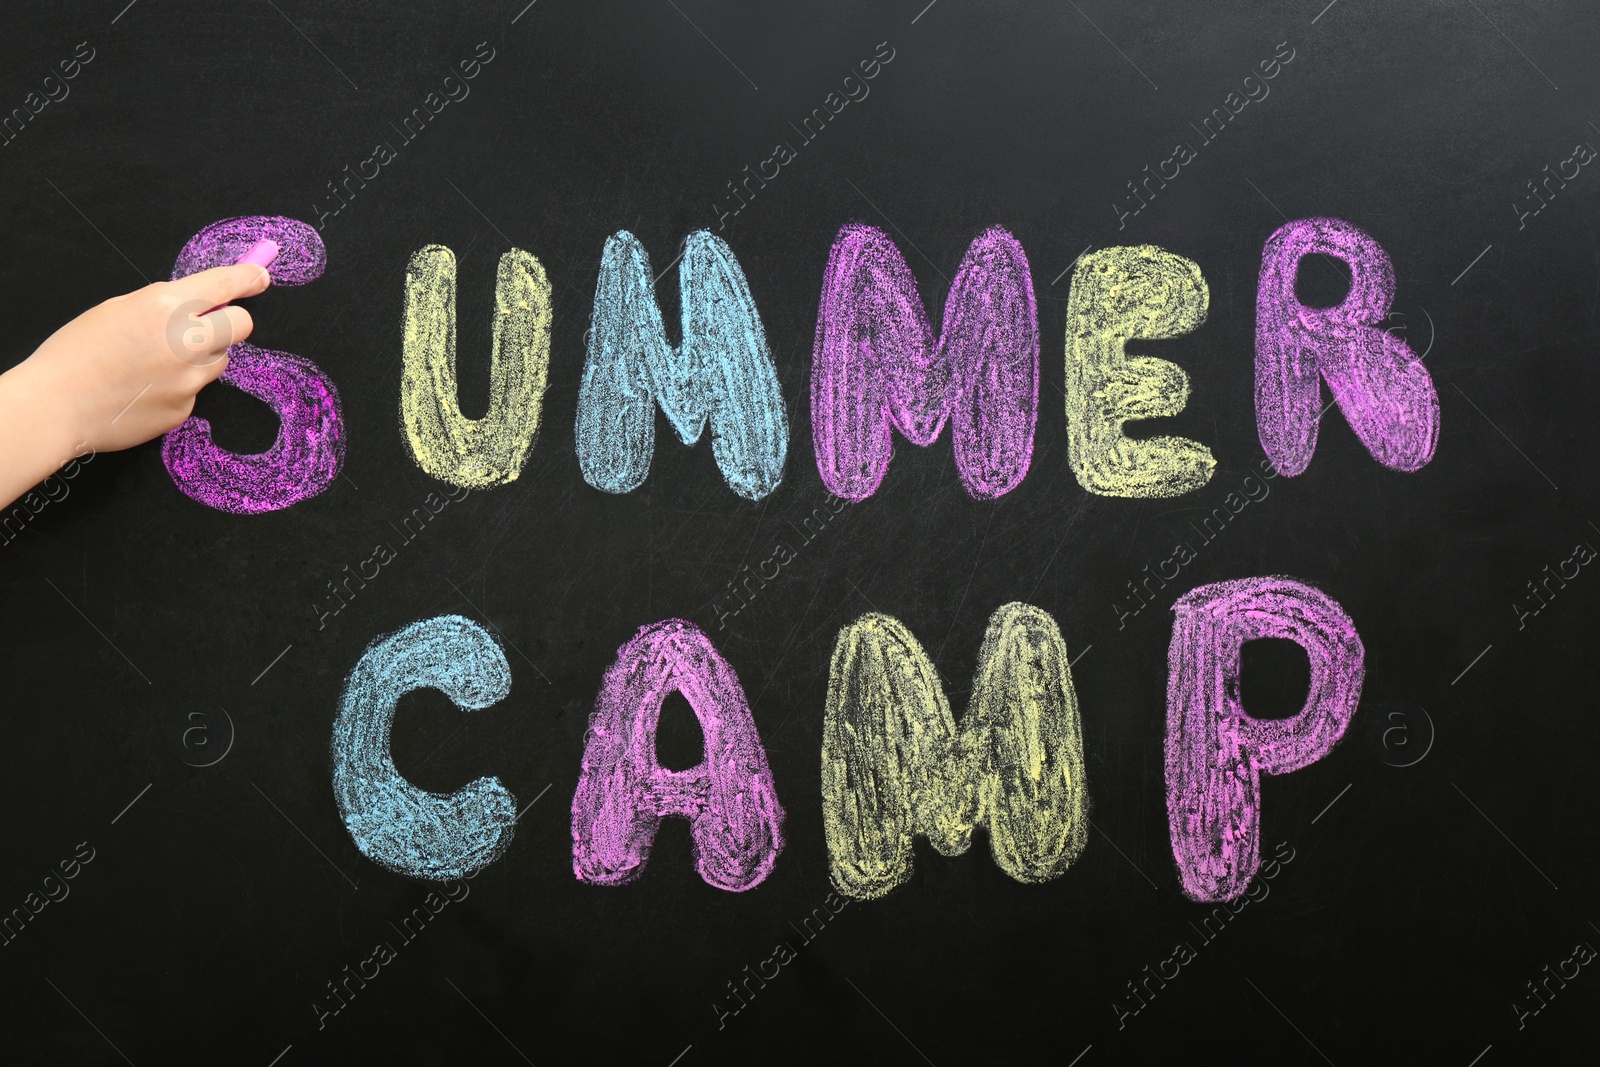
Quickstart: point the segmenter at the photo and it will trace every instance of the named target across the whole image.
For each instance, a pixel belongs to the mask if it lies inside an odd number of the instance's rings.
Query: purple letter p
[[[1360,699],[1364,650],[1350,617],[1334,600],[1310,586],[1282,577],[1261,577],[1207,585],[1192,590],[1174,603],[1175,621],[1170,647],[1165,765],[1170,838],[1184,893],[1196,901],[1227,901],[1242,894],[1259,867],[1260,774],[1288,774],[1324,757],[1343,735]],[[1260,638],[1288,638],[1306,651],[1310,666],[1309,692],[1302,711],[1284,720],[1259,720],[1246,715],[1240,701],[1240,650],[1245,641]]]

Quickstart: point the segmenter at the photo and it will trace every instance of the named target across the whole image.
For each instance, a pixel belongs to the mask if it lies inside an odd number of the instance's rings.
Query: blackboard
[[[272,215],[306,222],[327,248],[322,277],[250,300],[258,345],[308,359],[338,387],[345,453],[337,478],[294,506],[241,515],[205,505],[174,485],[159,442],[79,463],[4,538],[7,847],[0,912],[22,909],[0,946],[5,1059],[65,1063],[816,1063],[1137,1063],[1173,1058],[1259,1063],[1544,1062],[1591,1039],[1596,929],[1593,604],[1596,293],[1594,22],[1579,5],[961,3],[723,5],[677,0],[626,5],[109,1],[10,9],[4,19],[4,335],[9,366],[87,305],[167,276],[189,237],[222,219]],[[1082,849],[1065,870],[1031,885],[1001,870],[982,825],[965,854],[945,857],[918,836],[909,876],[879,897],[852,899],[831,880],[821,762],[831,666],[841,631],[869,612],[897,619],[926,650],[958,719],[968,704],[989,618],[1007,603],[1031,604],[1060,627],[1081,719]],[[997,225],[1026,253],[1040,341],[1037,418],[1026,474],[999,494],[974,496],[944,431],[924,448],[899,434],[877,490],[847,502],[818,473],[811,400],[824,272],[842,227],[872,226],[901,252],[935,330],[968,246]],[[1193,588],[1257,576],[1289,576],[1346,611],[1365,651],[1358,709],[1325,756],[1261,783],[1261,857],[1249,894],[1220,907],[1185,894],[1169,830],[1165,754],[1174,601]],[[760,882],[733,892],[701,877],[686,819],[663,819],[646,870],[616,886],[575,875],[573,808],[603,677],[644,626],[691,622],[738,676],[782,812],[782,848]],[[704,229],[732,251],[760,315],[788,430],[780,479],[756,500],[733,490],[706,435],[684,448],[658,404],[649,476],[624,493],[586,482],[578,447],[581,386],[603,253],[620,230],[645,250],[670,343],[679,339],[676,256]],[[1299,219],[1342,219],[1393,262],[1393,305],[1377,326],[1418,357],[1437,393],[1437,447],[1409,471],[1381,463],[1333,405],[1303,473],[1275,476],[1256,422],[1257,297],[1268,239]],[[405,695],[393,726],[394,764],[418,788],[442,794],[497,777],[520,811],[509,846],[469,879],[430,883],[364,856],[340,812],[329,749],[347,680],[374,640],[440,615],[468,619],[504,651],[509,692],[470,714],[432,688]],[[1182,413],[1127,428],[1201,441],[1216,460],[1205,485],[1173,496],[1117,497],[1083,489],[1070,461],[1064,360],[1075,269],[1106,248],[1153,245],[1196,264],[1210,295],[1203,324],[1129,349],[1185,368],[1191,388]],[[538,435],[513,482],[460,491],[416,462],[400,418],[408,263],[430,244],[455,253],[462,412],[485,414],[497,263],[514,248],[537,258],[550,283],[549,371]],[[1243,702],[1260,719],[1294,715],[1308,691],[1308,656],[1288,641],[1252,641],[1242,651]],[[222,449],[256,454],[274,443],[279,420],[259,401],[217,385],[199,403]],[[694,765],[702,740],[681,696],[665,705],[656,751],[667,767]],[[1351,283],[1347,263],[1311,255],[1293,285],[1306,306],[1338,305]],[[729,588],[766,566],[732,611]]]

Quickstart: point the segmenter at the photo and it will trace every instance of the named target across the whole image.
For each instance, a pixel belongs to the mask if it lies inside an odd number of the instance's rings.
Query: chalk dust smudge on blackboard
[[[427,792],[411,784],[396,769],[389,745],[397,703],[404,694],[423,687],[438,689],[465,712],[487,708],[508,696],[511,683],[510,669],[500,645],[483,627],[459,615],[444,615],[414,622],[370,644],[345,682],[331,744],[332,782],[341,818],[360,852],[390,870],[417,878],[444,880],[463,877],[492,863],[503,853],[513,837],[517,808],[515,796],[495,777],[481,777],[448,794]]]
[[[684,445],[695,444],[709,421],[714,458],[726,482],[739,496],[756,501],[770,493],[782,479],[789,432],[786,410],[762,323],[742,269],[726,242],[702,229],[687,236],[679,265],[681,344],[674,348],[666,338],[647,253],[634,234],[620,230],[606,241],[598,276],[576,420],[576,446],[584,481],[607,493],[628,493],[644,483],[654,452],[655,404],[659,405]]]
[[[1070,462],[1081,487],[1095,494],[1129,498],[1173,497],[1201,488],[1209,482],[1217,462],[1208,448],[1190,439],[1165,434],[1137,440],[1123,434],[1126,421],[1178,415],[1189,397],[1189,376],[1180,366],[1161,358],[1126,355],[1125,342],[1134,339],[1166,339],[1193,332],[1206,320],[1210,292],[1196,263],[1151,244],[1102,249],[1082,257],[1073,274],[1067,312],[1065,390]]]
[[[490,400],[485,417],[475,420],[462,416],[458,402],[456,258],[449,247],[428,244],[412,255],[406,273],[402,355],[401,418],[404,437],[417,464],[431,476],[463,488],[489,488],[516,480],[538,433],[548,376],[553,291],[539,259],[517,248],[503,254],[498,265],[490,358]]]
[[[949,418],[956,464],[964,487],[975,499],[994,499],[1010,491],[1025,477],[1031,461],[1038,402],[1039,344],[1035,297],[1026,254],[1013,235],[996,225],[971,241],[947,297],[942,329],[937,345],[914,278],[897,246],[883,231],[869,225],[852,222],[841,229],[831,249],[825,273],[814,346],[811,394],[814,445],[819,473],[830,492],[849,501],[869,498],[883,481],[892,455],[894,430],[919,447],[933,444]]]
[[[1320,383],[1325,379],[1336,403],[1372,457],[1391,469],[1412,472],[1427,464],[1434,454],[1440,427],[1439,401],[1431,376],[1409,345],[1376,325],[1388,316],[1396,287],[1391,259],[1378,242],[1354,225],[1335,218],[1309,218],[1291,221],[1273,233],[1265,244],[1257,294],[1256,401],[1258,434],[1263,447],[1281,473],[1291,477],[1304,471],[1314,454],[1323,407]],[[1350,288],[1342,301],[1331,308],[1308,307],[1300,302],[1294,289],[1301,259],[1312,252],[1339,258],[1351,268]]]
[[[822,767],[823,816],[833,885],[856,899],[879,898],[911,877],[914,836],[923,835],[945,856],[965,853],[975,826],[987,826],[996,865],[1020,883],[1041,883],[1061,875],[1086,845],[1089,805],[1082,749],[1080,716],[1065,643],[1053,618],[1036,607],[1010,602],[993,612],[982,644],[970,704],[958,731],[935,667],[911,632],[892,616],[868,613],[841,631],[833,656],[823,728]]]
[[[784,843],[780,832],[783,817],[766,755],[737,675],[700,630],[687,620],[672,619],[644,627],[622,649],[605,674],[590,723],[581,774],[572,803],[573,870],[581,882],[612,886],[627,884],[643,874],[662,817],[676,816],[689,819],[698,873],[708,884],[724,890],[743,891],[758,885],[770,872]],[[681,693],[695,713],[703,734],[705,758],[699,765],[678,772],[661,767],[655,755],[655,740],[663,700],[673,691]]]
[[[1309,585],[1284,577],[1256,577],[1201,586],[1178,598],[1168,658],[1168,699],[1165,767],[1171,844],[1184,893],[1196,901],[1228,901],[1241,895],[1260,866],[1260,774],[1285,774],[1307,766],[1327,755],[1342,737],[1358,704],[1364,676],[1364,649],[1352,619],[1336,601]],[[1240,653],[1243,642],[1264,638],[1288,639],[1305,649],[1311,668],[1306,701],[1300,713],[1284,719],[1263,720],[1249,717],[1240,700]]]

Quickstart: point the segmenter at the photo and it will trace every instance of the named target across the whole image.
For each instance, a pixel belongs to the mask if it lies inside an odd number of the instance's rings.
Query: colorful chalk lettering
[[[910,878],[916,836],[956,856],[986,827],[996,865],[1019,883],[1043,883],[1064,873],[1086,846],[1089,808],[1079,712],[1065,643],[1053,618],[1038,608],[1011,602],[990,617],[967,713],[957,725],[932,660],[902,622],[874,611],[842,629],[835,647],[822,729],[821,791],[830,876],[839,892],[855,899],[880,898]],[[870,498],[886,476],[895,432],[926,447],[950,420],[957,470],[971,497],[992,500],[1016,488],[1030,466],[1038,402],[1038,322],[1027,258],[1011,234],[995,226],[972,241],[952,285],[937,343],[905,259],[885,233],[850,223],[831,247],[818,315],[811,392],[815,452],[822,481],[842,501]],[[1364,651],[1351,617],[1329,596],[1290,578],[1251,578],[1199,587],[1177,600],[1169,654],[1166,772],[1169,831],[1181,888],[1193,900],[1230,901],[1243,893],[1260,865],[1261,774],[1287,774],[1325,757],[1345,732],[1361,693]],[[580,882],[619,887],[642,876],[663,817],[689,820],[699,876],[718,889],[744,892],[765,880],[783,847],[783,813],[756,725],[735,671],[693,623],[674,618],[642,628],[604,674],[570,810],[573,872]],[[705,230],[689,235],[681,257],[682,345],[667,343],[644,247],[619,230],[604,249],[578,401],[575,450],[586,482],[609,493],[631,492],[649,475],[657,404],[687,445],[711,426],[713,454],[726,481],[742,498],[760,500],[780,484],[789,426],[761,319],[732,249]],[[1373,456],[1396,470],[1416,470],[1431,458],[1439,426],[1433,382],[1403,342],[1377,328],[1395,287],[1387,254],[1366,234],[1336,219],[1304,219],[1281,228],[1267,243],[1257,299],[1257,427],[1275,473],[1299,474],[1314,451],[1322,379]],[[387,746],[398,696],[421,685],[443,689],[464,710],[489,706],[509,693],[510,671],[497,643],[477,624],[441,615],[374,641],[348,678],[333,739],[335,793],[343,820],[362,852],[388,868],[424,878],[456,878],[492,863],[510,840],[516,801],[496,778],[482,778],[449,795],[422,792],[398,774]],[[1067,303],[1066,388],[1069,463],[1083,488],[1106,497],[1170,497],[1207,485],[1216,461],[1205,445],[1177,437],[1127,438],[1128,421],[1177,415],[1188,401],[1189,376],[1172,362],[1125,353],[1128,340],[1178,337],[1205,322],[1210,293],[1197,264],[1157,246],[1103,248],[1078,262]],[[497,285],[490,415],[466,421],[455,402],[455,265],[449,249],[429,245],[414,255],[407,281],[403,421],[415,459],[428,473],[461,486],[501,485],[516,478],[536,433],[549,361],[551,288],[537,259],[516,249],[502,257]],[[1239,703],[1240,647],[1268,636],[1296,641],[1310,658],[1310,690],[1301,712],[1283,720],[1256,720]],[[224,260],[266,235],[293,249],[283,273],[309,281],[322,269],[314,232],[292,220],[232,220],[241,224],[180,259],[180,272]],[[682,772],[660,766],[654,741],[664,699],[674,691],[687,698],[705,737],[704,761]],[[1336,308],[1306,308],[1293,297],[1298,261],[1311,251],[1340,256],[1353,268],[1351,292]],[[342,456],[340,434],[312,435],[324,455]],[[242,383],[250,384],[249,346],[239,346]]]
[[[613,665],[607,670],[592,714],[581,774],[572,802],[573,870],[579,881],[606,886],[624,885],[643,874],[662,817],[675,816],[689,819],[697,871],[708,884],[728,891],[744,891],[757,885],[769,874],[782,847],[782,814],[764,749],[736,674],[699,629],[685,620],[673,619],[645,627],[620,649]],[[694,767],[678,772],[661,767],[655,756],[655,738],[663,701],[670,692],[680,692],[696,714],[704,740],[705,759]]]
[[[1395,291],[1395,276],[1389,255],[1372,237],[1349,223],[1333,218],[1306,218],[1287,223],[1268,238],[1264,248],[1257,294],[1256,363],[1256,411],[1259,440],[1279,472],[1290,477],[1302,473],[1314,455],[1323,407],[1320,383],[1326,379],[1334,400],[1369,453],[1384,466],[1403,472],[1417,471],[1431,460],[1437,443],[1440,415],[1437,393],[1427,368],[1404,341],[1375,325],[1388,315]],[[1347,264],[1351,273],[1349,292],[1337,306],[1323,308],[1303,306],[1294,292],[1300,260],[1310,252],[1333,256]]]
[[[538,433],[549,366],[552,290],[539,259],[517,248],[501,255],[496,282],[490,358],[490,393],[487,413],[477,421],[461,415],[456,368],[456,259],[450,248],[430,244],[412,254],[406,274],[402,352],[401,415],[404,438],[416,463],[431,476],[463,488],[486,488],[508,483],[517,478]]]
[[[1178,415],[1188,402],[1188,375],[1173,362],[1153,357],[1127,355],[1123,349],[1128,340],[1172,338],[1191,332],[1206,320],[1210,292],[1196,263],[1151,244],[1101,249],[1081,257],[1074,271],[1067,309],[1065,391],[1070,463],[1080,485],[1091,493],[1117,497],[1174,497],[1207,485],[1216,463],[1206,446],[1171,434],[1133,440],[1122,433],[1126,421]]]
[[[684,445],[697,442],[709,421],[714,459],[728,485],[741,497],[757,501],[774,490],[782,478],[788,439],[787,415],[761,319],[739,263],[725,241],[703,230],[688,235],[679,263],[682,344],[674,348],[666,338],[647,253],[634,234],[620,230],[607,240],[602,256],[578,401],[576,441],[580,470],[587,484],[609,493],[630,493],[647,478],[654,450],[655,408],[658,403]]]
[[[332,783],[339,814],[360,853],[390,870],[417,878],[443,881],[464,877],[494,862],[513,839],[517,799],[496,777],[481,777],[448,794],[426,792],[403,778],[394,763],[389,744],[398,701],[406,692],[426,687],[439,690],[464,711],[481,710],[502,701],[510,692],[511,672],[498,642],[479,625],[458,615],[446,615],[416,621],[370,644],[346,680],[331,742]]]
[[[835,647],[823,724],[822,789],[824,823],[832,881],[839,892],[858,899],[879,898],[911,877],[914,837],[924,835],[943,856],[964,854],[976,826],[987,826],[996,865],[1020,883],[1040,883],[1057,877],[1071,865],[1087,843],[1088,802],[1079,713],[1066,647],[1054,620],[1039,608],[1012,602],[993,612],[980,650],[970,705],[958,730],[934,665],[910,631],[890,615],[867,614],[842,630]]]
[[[1177,600],[1168,660],[1168,701],[1165,764],[1170,842],[1184,893],[1196,901],[1229,901],[1243,893],[1258,869],[1261,826],[1260,775],[1287,774],[1326,757],[1343,735],[1358,704],[1364,675],[1364,649],[1350,616],[1330,596],[1289,578],[1263,577],[1199,586]],[[1245,641],[1261,638],[1290,639],[1304,648],[1311,666],[1306,704],[1298,714],[1278,721],[1252,718],[1239,702],[1240,650]]]
[[[932,445],[949,419],[956,465],[964,487],[975,499],[994,499],[1015,489],[1030,468],[1038,407],[1039,343],[1035,297],[1026,254],[1011,233],[996,225],[971,242],[947,296],[941,334],[936,344],[917,285],[898,247],[884,232],[867,224],[851,223],[842,228],[834,242],[825,271],[813,352],[811,403],[815,457],[825,487],[840,498],[859,501],[875,493],[888,470],[896,430],[918,447]]]
[[[224,512],[249,515],[281,510],[325,491],[342,469],[345,449],[345,433],[338,392],[332,381],[312,361],[296,355],[240,343],[229,347],[227,367],[219,379],[268,404],[280,420],[280,430],[270,449],[258,454],[237,454],[214,444],[208,419],[193,416],[164,436],[162,460],[177,487],[192,499]],[[225,219],[206,227],[189,240],[176,260],[171,278],[175,280],[212,267],[233,263],[260,239],[277,241],[281,252],[270,268],[274,285],[303,285],[321,276],[325,265],[325,249],[315,229],[298,220],[273,215]]]

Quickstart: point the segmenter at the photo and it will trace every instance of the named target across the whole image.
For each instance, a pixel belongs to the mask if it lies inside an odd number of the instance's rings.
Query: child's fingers
[[[200,383],[202,387],[220,377],[226,369],[229,361],[228,355],[224,352],[223,354],[213,357],[211,362],[202,364],[198,367]]]
[[[209,324],[211,339],[208,355],[221,355],[227,348],[248,338],[253,330],[253,319],[248,311],[240,307],[226,306],[196,317],[198,322]]]
[[[270,283],[270,275],[266,268],[251,264],[235,264],[205,270],[170,283],[171,291],[181,300],[200,300],[212,307],[237,299],[258,294],[266,289]]]
[[[245,309],[233,306],[225,306],[203,314],[190,314],[174,324],[174,328],[169,334],[174,354],[183,361],[198,367],[208,367],[231,346],[246,339],[253,331],[253,319]]]

